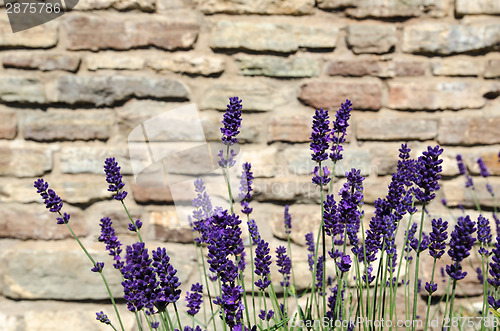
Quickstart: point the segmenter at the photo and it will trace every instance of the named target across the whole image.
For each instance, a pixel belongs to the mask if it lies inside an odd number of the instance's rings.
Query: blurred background
[[[129,157],[128,135],[136,126],[157,115],[192,103],[197,107],[206,141],[220,141],[220,122],[229,97],[238,96],[243,100],[243,119],[239,140],[242,159],[251,162],[255,178],[253,215],[265,239],[271,242],[271,250],[284,242],[283,211],[286,204],[290,205],[294,259],[308,275],[304,235],[319,224],[318,191],[311,183],[309,140],[314,109],[327,108],[331,116],[348,97],[354,106],[343,160],[337,167],[336,190],[341,187],[345,171],[358,167],[365,177],[365,223],[369,222],[376,198],[385,196],[390,177],[396,167],[400,144],[407,141],[415,158],[429,145],[441,144],[444,148],[443,178],[438,196],[429,208],[433,217],[450,215],[440,202],[444,198],[457,215],[461,204],[475,218],[473,199],[464,188],[465,179],[459,175],[454,157],[461,153],[476,185],[479,202],[490,218],[493,204],[475,160],[481,156],[492,174],[487,180],[500,195],[500,52],[500,2],[496,0],[145,0],[80,0],[74,10],[48,23],[13,34],[3,6],[0,13],[0,233],[0,330],[100,330],[106,328],[95,320],[95,312],[103,310],[113,319],[114,315],[101,280],[69,234],[45,208],[32,183],[36,178],[43,177],[64,200],[64,211],[71,212],[71,226],[98,259],[111,264],[102,244],[98,242],[100,217],[110,216],[122,242],[130,244],[136,240],[127,229],[128,220],[119,202],[111,201],[102,167],[106,157],[115,157],[121,166],[129,194],[125,202],[134,218],[144,221],[143,234],[149,247],[166,246],[185,289],[198,279],[191,231],[187,223],[179,222],[170,189],[136,185]],[[480,296],[475,277],[466,277],[463,286],[468,297]],[[120,277],[110,268],[106,269],[114,293],[121,295]],[[133,330],[133,314],[126,314],[125,323]],[[168,133],[183,129],[169,126]]]

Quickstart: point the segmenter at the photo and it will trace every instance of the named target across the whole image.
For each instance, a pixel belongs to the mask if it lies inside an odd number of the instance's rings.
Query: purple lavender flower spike
[[[151,322],[150,324],[152,329],[157,329],[159,327],[160,323],[156,321],[151,321]]]
[[[444,221],[440,218],[432,220],[432,230],[429,235],[430,241],[429,249],[429,253],[432,257],[436,259],[440,259],[444,253],[446,246],[446,242],[448,234],[447,230],[448,222]]]
[[[129,223],[128,226],[128,230],[132,232],[137,232],[142,226],[142,222],[138,219],[133,223],[135,224]]]
[[[334,245],[343,245],[343,236],[344,232],[345,224],[341,222],[338,214],[337,207],[333,194],[329,195],[328,194],[324,203],[324,213],[323,211],[324,225],[326,234],[334,238]]]
[[[269,279],[270,273],[271,258],[270,253],[269,244],[261,239],[256,248],[254,261],[255,267],[254,273],[262,277],[254,283],[259,289],[264,291],[271,283],[271,280]]]
[[[292,225],[291,220],[292,222],[291,214],[290,216],[289,209],[289,205],[286,205],[284,211],[284,218],[285,232],[286,234],[290,234],[291,233]]]
[[[458,154],[457,153],[456,159],[459,172],[460,175],[465,175],[467,172],[465,165],[463,161],[462,155]]]
[[[236,162],[235,158],[237,154],[233,149],[230,150],[230,154],[228,158],[227,159],[224,157],[224,153],[222,149],[219,151],[218,155],[220,159],[218,162],[219,166],[223,168],[230,167],[234,166],[234,165]]]
[[[104,266],[104,262],[96,262],[95,266],[92,268],[91,269],[92,272],[101,272],[103,270]]]
[[[326,166],[322,167],[322,173],[320,176],[319,172],[320,168],[316,165],[312,173],[313,173],[314,177],[313,175],[312,181],[313,183],[319,186],[324,186],[330,182],[331,178],[329,177],[331,173]]]
[[[446,207],[447,205],[447,200],[445,198],[441,199],[441,201],[442,205]]]
[[[315,111],[315,115],[313,116],[312,133],[310,139],[312,140],[310,144],[310,150],[314,152],[311,155],[313,161],[320,162],[325,161],[328,157],[326,151],[329,147],[330,138],[329,119],[328,111],[321,108]]]
[[[253,245],[258,245],[261,239],[255,220],[250,220],[247,222],[250,235]]]
[[[483,158],[478,158],[477,163],[479,167],[480,173],[480,174],[482,177],[486,177],[490,176],[490,172],[489,172],[487,167],[482,159]]]
[[[243,315],[244,306],[242,302],[242,298],[243,290],[241,286],[237,286],[222,284],[222,292],[221,296],[216,298],[213,302],[218,305],[221,306],[224,314],[226,324],[232,329],[236,326],[241,324],[241,322]],[[221,318],[222,316],[222,310],[221,312]]]
[[[122,176],[120,170],[122,169],[118,165],[114,158],[106,158],[104,166],[104,170],[106,174],[106,180],[109,186],[107,191],[114,192],[113,198],[120,201],[124,200],[127,195],[127,191],[121,191],[125,185],[122,180]]]
[[[422,156],[419,157],[417,167],[416,184],[418,188],[414,190],[416,198],[420,201],[425,202],[429,202],[435,197],[435,193],[433,193],[439,189],[438,181],[441,177],[439,173],[443,170],[440,164],[444,161],[439,158],[443,151],[437,144],[434,148],[428,146],[427,151],[424,151]]]
[[[265,321],[269,321],[273,318],[274,314],[274,312],[273,310],[269,310],[266,314],[266,311],[261,309],[259,314],[258,316],[261,320]]]
[[[253,209],[249,207],[249,202],[252,197],[251,191],[252,193],[252,180],[254,179],[253,174],[251,171],[251,164],[247,162],[243,164],[243,170],[241,179],[240,194],[240,198],[242,199],[240,203],[243,208],[241,211],[248,216],[252,211]]]
[[[465,187],[467,188],[471,187],[472,191],[473,190],[475,189],[472,177],[468,174],[466,174],[466,180]]]
[[[289,285],[290,274],[292,265],[292,263],[290,259],[286,254],[286,248],[283,246],[279,246],[276,250],[277,257],[276,264],[279,267],[278,272],[280,272],[283,276],[284,277],[284,281],[280,282],[283,287],[288,287]]]
[[[225,113],[223,117],[222,123],[224,127],[220,129],[222,136],[222,140],[225,145],[234,145],[237,141],[236,137],[239,133],[238,129],[241,127],[242,101],[237,97],[231,97],[227,106]]]
[[[342,103],[339,109],[336,114],[336,118],[333,124],[332,135],[331,133],[332,146],[330,155],[329,155],[333,162],[337,162],[343,158],[342,154],[343,148],[341,144],[345,142],[346,132],[348,126],[349,126],[348,122],[352,108],[352,104],[350,100],[346,99],[345,103]]]
[[[419,226],[415,223],[412,223],[408,232],[406,230],[405,233],[405,237],[407,237],[407,239],[405,247],[405,252],[408,253],[407,256],[403,257],[407,260],[410,261],[414,258],[413,257],[408,255],[411,251],[413,247],[412,246],[413,241],[416,240],[418,241],[419,240],[415,238],[415,235],[417,230],[417,226]]]
[[[490,266],[489,270],[490,278],[488,278],[488,283],[493,286],[496,291],[500,286],[500,237],[497,236],[495,246],[496,247],[492,249],[492,260],[489,264]]]
[[[165,311],[168,304],[177,302],[180,297],[181,291],[179,288],[181,284],[177,276],[176,277],[177,271],[170,263],[170,258],[167,254],[165,248],[158,248],[152,251],[153,269],[154,274],[158,275],[159,281],[158,287],[154,289],[154,306],[160,311]]]
[[[199,284],[200,283],[196,283],[191,285],[191,292],[187,292],[186,295],[186,300],[188,303],[186,307],[190,309],[186,312],[192,316],[196,315],[199,311],[203,302],[203,296],[202,298],[203,289],[203,285]]]
[[[203,331],[200,326],[196,325],[194,329],[193,328],[189,326],[185,326],[183,331]],[[232,330],[236,330],[235,328]]]
[[[59,217],[55,218],[57,219],[57,224],[66,224],[68,223],[70,218],[70,214],[69,214],[65,212],[63,213],[63,217]]]
[[[478,251],[479,254],[483,256],[489,256],[489,253],[487,248],[491,242],[492,238],[490,225],[489,224],[489,220],[484,217],[480,214],[478,217],[477,227],[478,225],[477,232],[477,238],[478,242],[482,244],[485,247],[480,248]]]
[[[493,296],[488,296],[488,302],[491,307],[496,310],[498,310],[500,307],[500,298],[499,300],[495,300]]]
[[[323,279],[324,267],[323,269],[324,263],[324,258],[323,256],[319,256],[318,259],[316,266],[316,283],[315,285],[318,290],[318,292],[321,296],[322,295]]]
[[[309,252],[308,257],[309,270],[312,271],[313,271],[314,263],[314,258],[315,246],[314,241],[313,234],[314,233],[310,232],[305,235],[306,244],[308,252]]]
[[[352,262],[350,256],[346,254],[347,255],[343,255],[337,263],[336,263],[340,271],[344,273],[349,271]]]
[[[97,312],[96,315],[97,316],[96,319],[97,320],[104,324],[108,325],[112,324],[111,323],[107,315],[102,311],[101,312]]]
[[[476,240],[473,235],[476,230],[475,226],[475,222],[471,221],[469,215],[464,217],[459,217],[454,230],[451,234],[451,238],[449,246],[448,254],[455,263],[450,266],[446,265],[446,271],[449,276],[454,279],[457,280],[463,279],[467,273],[462,271],[462,267],[459,263],[469,256],[470,251]]]
[[[70,218],[70,214],[65,212],[61,215],[61,210],[63,206],[62,199],[56,194],[54,190],[47,188],[50,186],[43,179],[39,179],[34,182],[34,186],[44,201],[45,206],[51,212],[56,213],[63,217],[56,217],[57,221],[57,224],[67,224]]]
[[[153,267],[151,266],[152,262],[144,243],[136,243],[131,246],[127,246],[126,253],[126,265],[121,269],[124,280],[122,284],[124,288],[124,298],[127,302],[127,308],[132,312],[139,311],[144,308],[148,308],[148,311],[152,312],[154,308],[154,292],[160,282],[156,282],[156,273]]]
[[[98,239],[100,242],[104,242],[106,245],[106,249],[109,253],[110,256],[113,256],[114,262],[113,267],[120,270],[124,264],[121,260],[120,255],[122,251],[121,247],[122,245],[116,236],[115,230],[112,226],[112,222],[109,217],[105,217],[100,219],[101,234]]]
[[[438,285],[433,282],[426,282],[425,286],[425,290],[431,295],[435,292],[437,291]]]

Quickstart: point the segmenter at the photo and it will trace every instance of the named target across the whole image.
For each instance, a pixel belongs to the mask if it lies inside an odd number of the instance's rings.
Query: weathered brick
[[[112,192],[107,191],[108,185],[102,175],[93,177],[89,176],[85,176],[84,178],[58,179],[50,181],[51,186],[63,200],[71,204],[88,204],[107,199],[111,199]]]
[[[210,109],[225,110],[229,97],[238,96],[243,100],[242,104],[244,110],[261,111],[270,111],[274,109],[279,105],[284,104],[286,100],[283,94],[270,85],[263,82],[240,80],[234,80],[228,83],[217,83],[213,84],[204,91],[200,106],[201,109]]]
[[[154,187],[143,186],[132,183],[132,193],[135,201],[139,203],[173,203],[173,198],[171,190],[167,187]]]
[[[99,16],[93,15],[69,14],[64,21],[64,24],[67,35],[67,49],[72,50],[91,50],[112,49],[123,50],[133,48],[139,48],[151,46],[169,50],[182,49],[187,49],[192,47],[197,38],[199,26],[194,22],[184,22],[162,16],[140,15],[127,15],[126,21],[120,15],[113,15]],[[96,31],[100,32],[96,38]]]
[[[4,68],[29,69],[35,69],[43,71],[47,71],[62,70],[71,72],[75,72],[78,70],[80,63],[80,59],[79,55],[58,53],[31,53],[18,52],[12,53],[3,56],[2,60]]]
[[[373,17],[407,17],[420,16],[428,13],[432,16],[440,17],[445,15],[448,8],[448,2],[443,0],[417,0],[409,2],[396,0],[370,1],[348,0],[318,0],[317,3],[319,8],[329,10],[346,8],[346,12],[349,16],[353,16],[358,18]]]
[[[298,99],[308,105],[317,108],[325,108],[330,110],[337,109],[347,98],[352,101],[354,109],[363,109],[376,110],[380,109],[382,93],[380,83],[377,81],[370,82],[366,81],[353,82],[339,81],[334,82],[330,81],[312,81],[301,86],[301,90]]]
[[[440,76],[478,76],[483,72],[484,68],[483,63],[468,57],[467,58],[461,57],[455,58],[446,58],[432,61],[431,66],[433,75]]]
[[[310,177],[287,175],[289,176],[282,176],[269,179],[254,179],[254,199],[257,201],[294,201],[297,203],[311,202],[320,200],[320,193],[318,187],[312,183]]]
[[[357,121],[356,126],[356,137],[360,140],[427,140],[435,138],[437,136],[438,124],[438,120],[419,118],[391,118],[369,119],[362,119]]]
[[[473,196],[465,187],[465,183],[466,179],[462,176],[458,178],[448,181],[442,183],[442,190],[449,206],[457,206],[461,204],[466,207],[475,207]],[[475,194],[480,205],[488,207],[493,207],[493,202],[490,194],[486,188],[486,180],[481,177],[473,177],[474,188]],[[492,186],[493,192],[500,193],[500,181],[498,177],[489,177],[487,182]]]
[[[110,157],[114,157],[121,168],[121,173],[124,175],[128,175],[133,174],[130,162],[128,150],[127,146],[114,147],[94,146],[83,146],[71,147],[62,147],[60,154],[60,165],[62,173],[69,173],[73,174],[80,173],[90,173],[102,175],[104,174],[103,166],[106,158]]]
[[[498,155],[499,151],[497,147],[495,146],[490,148],[482,147],[476,150],[472,150],[468,149],[462,153],[464,161],[465,162],[470,173],[474,175],[480,175],[479,167],[477,163],[478,158],[481,158],[488,169],[489,173],[496,176],[500,175],[500,164]]]
[[[38,79],[34,78],[8,76],[4,76],[0,81],[0,101],[10,103],[33,103],[42,104],[46,102],[45,92],[42,83]]]
[[[277,15],[299,15],[312,14],[315,4],[313,0],[299,0],[279,1],[277,2],[273,0],[256,1],[250,0],[209,0],[205,1],[201,0],[194,0],[195,5],[204,13],[209,14],[225,13],[230,14],[254,14]]]
[[[482,96],[488,91],[488,86],[484,86],[478,83],[462,81],[429,80],[421,82],[392,81],[388,82],[389,88],[388,102],[387,107],[395,109],[447,109],[480,108],[487,102]]]
[[[335,170],[335,176],[345,176],[346,171],[349,171],[353,168],[360,169],[362,175],[368,175],[370,171],[370,161],[371,157],[369,151],[362,149],[344,148],[343,155],[343,159],[337,163]],[[290,148],[284,151],[284,156],[287,162],[288,172],[295,175],[310,175],[317,164],[311,160],[311,152],[307,146],[300,146],[298,147]],[[321,164],[327,166],[331,169],[333,163],[329,160]]]
[[[171,56],[167,56],[163,54],[159,57],[151,58],[147,60],[147,66],[155,70],[160,71],[164,70],[174,72],[178,72],[196,75],[211,76],[209,75],[219,74],[223,72],[225,68],[225,62],[223,58],[205,55],[200,55],[188,53],[184,53],[182,54],[174,54]]]
[[[102,284],[102,280],[98,274],[90,272],[92,264],[81,250],[71,241],[64,241],[45,243],[29,241],[31,242],[19,242],[3,252],[0,258],[2,262],[4,283],[3,293],[11,298],[20,299],[61,299],[65,300],[92,299],[104,299],[109,298],[106,288]],[[105,261],[105,265],[112,265],[112,260],[102,248],[102,244],[96,243],[86,247],[97,261]],[[114,296],[119,298],[123,291],[119,273],[111,273],[107,276],[107,280]]]
[[[131,56],[125,55],[118,53],[104,53],[100,54],[89,54],[85,59],[86,64],[88,70],[94,71],[102,69],[129,70],[139,70],[144,68],[146,61],[144,57],[136,56]]]
[[[39,328],[42,326],[52,331],[65,331],[69,329],[73,331],[101,331],[104,324],[96,323],[96,311],[114,311],[113,305],[100,302],[98,303],[85,303],[83,306],[81,302],[46,300],[40,305],[40,301],[18,300],[2,300],[2,306],[3,310],[0,314],[0,319],[3,327],[7,330],[19,330],[24,328],[32,330]],[[134,314],[130,314],[125,304],[117,303],[117,307],[121,317],[125,330],[129,330],[134,328],[136,324],[136,320]]]
[[[89,104],[97,106],[111,106],[117,102],[124,101],[133,97],[141,98],[174,99],[179,99],[183,100],[188,99],[189,93],[185,85],[179,81],[162,77],[153,77],[121,76],[115,75],[113,76],[63,76],[58,78],[51,92],[51,98],[53,102],[59,102],[71,104]]]
[[[2,15],[2,19],[0,21],[0,47],[5,48],[50,48],[55,46],[58,42],[58,35],[57,30],[58,26],[55,21],[44,24],[25,30],[13,33],[7,15]]]
[[[248,76],[288,77],[292,78],[305,77],[319,76],[319,63],[317,59],[300,57],[291,59],[279,57],[267,56],[254,57],[246,56],[241,56],[236,59],[242,74]]]
[[[490,59],[487,64],[485,75],[486,78],[495,78],[500,77],[500,59]]]
[[[266,147],[257,146],[252,148],[246,148],[242,150],[242,159],[247,162],[251,162],[253,175],[255,178],[266,177],[274,177],[280,171],[278,153],[276,146],[272,146]]]
[[[175,209],[168,209],[170,210],[158,211],[154,211],[149,214],[149,220],[150,224],[153,228],[153,236],[154,240],[160,240],[165,242],[188,243],[193,243],[194,237],[191,228],[188,223],[182,225],[179,221],[179,218]]]
[[[246,114],[245,121],[245,129],[238,134],[238,143],[247,143],[251,142],[255,143],[260,142],[263,138],[263,134],[262,117],[257,114]],[[200,115],[205,136],[207,141],[221,141],[221,133],[220,129],[221,121],[221,113],[219,112],[204,111]]]
[[[312,119],[310,116],[300,115],[295,115],[291,116],[276,116],[270,119],[268,130],[268,142],[282,141],[289,142],[307,142],[309,141]]]
[[[119,10],[127,10],[138,9],[142,11],[149,12],[153,12],[156,7],[156,2],[153,0],[140,0],[136,1],[126,0],[80,0],[74,10],[88,11],[93,10],[100,10],[104,9],[113,8]]]
[[[4,204],[0,210],[0,238],[11,238],[25,240],[48,240],[72,238],[72,235],[65,226],[57,225],[54,214],[49,213],[45,207],[41,205],[37,205],[27,209],[26,205],[6,205]],[[81,213],[75,210],[69,210],[65,205],[65,211],[71,214],[70,220],[72,228],[76,235],[80,237],[88,235],[88,230],[83,220]]]
[[[15,139],[17,132],[17,117],[15,112],[7,109],[0,109],[0,139]]]
[[[114,122],[113,113],[106,111],[97,111],[81,112],[57,110],[44,111],[34,111],[27,114],[23,124],[24,138],[39,141],[68,140],[106,140],[110,137],[111,131]]]
[[[356,54],[365,53],[373,53],[380,54],[390,52],[397,42],[396,31],[396,27],[393,25],[354,24],[347,27],[347,36],[346,40],[348,45]]]
[[[216,25],[212,32],[210,40],[210,46],[214,49],[240,49],[254,51],[271,51],[289,53],[297,51],[299,47],[314,49],[332,49],[336,46],[336,41],[339,30],[338,27],[333,26],[326,22],[324,24],[308,25],[296,25],[276,23],[264,23],[219,21]]]
[[[460,0],[456,0],[456,7],[455,9],[457,14],[461,15],[472,14],[500,14],[500,3],[495,0],[478,0],[474,1]]]
[[[498,129],[500,126],[500,117],[491,117],[487,118],[473,117],[455,117],[453,118],[445,118],[441,119],[439,129],[438,140],[441,144],[450,145],[468,145],[483,144],[487,145],[500,143],[500,136],[498,133]]]
[[[500,24],[495,22],[488,23],[454,24],[438,23],[422,23],[404,27],[403,36],[402,49],[404,52],[420,54],[439,54],[444,55],[476,51],[484,51],[496,47],[500,41],[500,32],[499,34]]]
[[[11,144],[4,144],[0,149],[0,176],[34,177],[42,175],[52,169],[52,159],[51,150],[48,148],[42,148],[15,142]]]
[[[365,60],[354,60],[347,59],[343,60],[331,60],[326,63],[325,68],[326,74],[334,76],[334,75],[349,76],[375,76],[384,77],[407,76],[421,76],[425,75],[426,63],[419,61],[411,61],[399,60],[391,61]]]

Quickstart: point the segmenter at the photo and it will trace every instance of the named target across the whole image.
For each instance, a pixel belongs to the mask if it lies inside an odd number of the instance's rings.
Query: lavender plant
[[[435,280],[436,265],[446,251],[452,262],[441,272],[449,276],[448,286],[440,300],[446,300],[445,312],[438,317],[443,329],[454,327],[456,289],[467,274],[463,267],[472,253],[481,257],[481,266],[478,270],[483,287],[482,330],[487,328],[487,305],[500,316],[500,238],[497,234],[493,249],[490,223],[483,212],[475,223],[468,215],[461,215],[448,239],[448,222],[440,218],[429,219],[428,207],[439,189],[443,148],[431,145],[416,159],[412,159],[407,144],[401,145],[397,167],[384,196],[375,201],[375,212],[364,229],[364,178],[358,168],[347,171],[339,192],[334,192],[335,168],[341,160],[353,105],[348,99],[340,107],[331,122],[328,110],[316,109],[313,119],[310,148],[311,158],[315,163],[311,179],[320,194],[319,213],[321,221],[316,233],[310,231],[305,237],[310,277],[309,285],[300,292],[295,277],[291,235],[294,230],[289,204],[284,207],[283,224],[287,245],[273,247],[260,233],[251,206],[254,176],[249,161],[243,164],[239,193],[241,212],[235,210],[229,172],[236,163],[235,145],[242,125],[242,99],[232,97],[222,118],[221,138],[225,148],[219,151],[219,164],[226,177],[229,209],[213,205],[202,178],[195,179],[194,186],[193,212],[190,218],[200,279],[182,296],[177,271],[165,248],[149,249],[141,236],[142,221],[132,219],[125,203],[127,196],[120,167],[114,158],[105,159],[104,169],[112,198],[120,202],[129,218],[128,229],[137,235],[138,241],[123,250],[109,217],[100,219],[101,232],[99,239],[113,260],[113,268],[122,276],[123,298],[129,311],[134,313],[138,330],[150,329],[196,331],[211,329],[246,331],[269,330],[377,330],[400,328],[396,305],[399,291],[404,291],[405,318],[411,323],[406,328],[417,329],[419,296],[428,295],[424,329],[428,329],[432,302],[440,285]],[[115,330],[125,330],[120,315],[104,274],[105,264],[94,259],[70,227],[70,214],[62,211],[63,201],[43,179],[37,179],[34,185],[49,211],[56,214],[57,224],[66,225],[90,261],[89,270],[100,274],[114,307],[117,325],[102,311],[96,313],[96,319]],[[477,208],[481,212],[474,185],[461,156],[457,155],[459,174],[466,176],[466,188],[470,190]],[[427,253],[433,262],[430,280],[419,275],[421,259]],[[498,229],[497,205],[492,187],[488,181],[485,185],[493,200],[492,216]],[[477,159],[480,175],[486,179],[490,174],[482,159]],[[242,223],[248,227],[248,241],[245,246]],[[423,230],[427,221],[433,230],[427,235]],[[403,243],[398,248],[397,233],[403,233]],[[279,285],[283,290],[283,295],[278,297],[275,287]],[[412,222],[413,216],[419,213],[421,222]],[[273,262],[277,268],[277,280],[272,271]],[[191,320],[183,325],[181,316]],[[421,280],[426,293],[420,289]],[[178,307],[185,302],[185,310]]]

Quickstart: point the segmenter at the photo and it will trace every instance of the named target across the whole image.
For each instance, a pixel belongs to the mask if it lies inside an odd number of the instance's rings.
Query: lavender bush
[[[127,196],[119,167],[114,158],[105,159],[104,170],[112,197],[122,205],[130,220],[128,229],[136,233],[138,242],[123,249],[109,217],[100,220],[101,232],[99,238],[114,261],[112,266],[122,276],[123,294],[129,311],[135,314],[138,329],[183,330],[326,330],[425,329],[432,328],[453,329],[473,326],[482,330],[496,328],[499,322],[488,314],[488,307],[497,317],[500,306],[500,236],[493,241],[489,219],[478,203],[474,185],[461,156],[457,155],[458,168],[481,216],[476,220],[465,214],[457,217],[454,228],[443,218],[432,218],[428,207],[439,189],[443,148],[431,145],[416,159],[410,158],[411,151],[405,143],[401,145],[398,164],[385,196],[375,200],[375,211],[365,230],[364,215],[364,178],[356,168],[346,172],[346,179],[337,195],[333,190],[335,167],[343,157],[343,148],[353,104],[347,99],[332,118],[327,110],[316,110],[313,119],[310,148],[312,161],[316,162],[311,179],[322,197],[318,207],[322,221],[316,233],[311,232],[306,235],[310,276],[309,287],[299,291],[296,281],[291,246],[293,219],[288,205],[284,207],[283,222],[286,244],[273,250],[261,235],[252,214],[252,164],[243,164],[239,193],[241,214],[236,209],[231,190],[229,171],[235,164],[235,149],[242,122],[242,101],[236,96],[230,100],[223,118],[221,131],[224,148],[219,151],[219,164],[226,176],[229,201],[229,209],[213,206],[202,179],[196,179],[191,222],[200,270],[200,279],[183,296],[177,272],[165,248],[148,249],[141,236],[142,221],[132,219],[125,203]],[[103,311],[96,313],[96,319],[116,330],[125,328],[103,271],[106,266],[92,257],[71,228],[70,215],[63,211],[63,201],[42,178],[33,184],[51,213],[56,215],[57,224],[66,226],[91,262],[90,270],[100,275],[109,294],[116,316],[110,319]],[[483,287],[483,302],[480,316],[469,317],[459,314],[455,308],[456,288],[467,275],[463,268],[471,254],[478,256],[482,266],[476,270]],[[437,263],[447,253],[452,262],[440,271],[448,276],[448,284],[435,281]],[[433,263],[430,279],[421,279],[420,263],[425,254]],[[486,187],[493,200],[492,216],[498,233],[499,225],[496,196],[487,180]],[[270,267],[273,263],[277,266],[283,295],[278,295],[273,284]],[[445,311],[431,317],[431,307],[436,300],[444,302]],[[419,295],[427,298],[425,319],[418,315]],[[487,179],[489,171],[480,158],[478,164],[481,176]],[[249,243],[246,249],[243,240],[243,228],[248,230]],[[396,305],[405,306],[405,316],[398,316]],[[181,316],[191,317],[190,325],[182,325]],[[398,246],[396,240],[399,232],[404,236],[403,244]],[[432,230],[427,234],[423,231],[427,222]],[[251,279],[251,288],[246,288],[245,279]],[[186,311],[181,310],[180,300],[185,301]],[[439,287],[443,287],[442,295],[436,296]],[[438,324],[431,326],[431,318]]]

